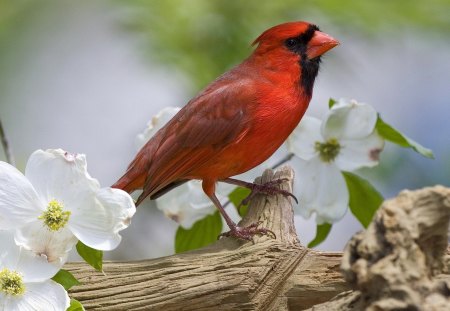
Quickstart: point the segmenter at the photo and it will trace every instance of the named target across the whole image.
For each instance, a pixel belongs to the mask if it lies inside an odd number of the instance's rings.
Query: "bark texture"
[[[289,198],[281,196],[257,196],[251,203],[248,214],[239,225],[247,225],[258,221],[276,234],[276,239],[265,236],[256,236],[253,242],[224,238],[209,246],[199,250],[156,259],[133,262],[108,262],[104,264],[104,274],[98,273],[84,263],[69,263],[67,267],[83,284],[70,289],[71,296],[84,304],[86,310],[306,310],[318,304],[317,310],[364,310],[351,308],[351,304],[372,297],[392,297],[401,301],[410,290],[403,289],[410,284],[423,285],[418,291],[425,289],[431,294],[423,302],[432,299],[431,293],[438,295],[444,306],[448,301],[448,296],[443,295],[448,288],[444,286],[450,279],[448,274],[439,275],[441,283],[432,278],[448,265],[442,260],[447,242],[446,238],[449,214],[448,189],[437,187],[413,192],[404,192],[396,199],[385,203],[382,211],[378,213],[372,227],[365,233],[360,233],[351,241],[345,253],[343,266],[348,283],[343,279],[340,269],[342,254],[313,251],[300,245],[293,223],[293,209]],[[260,183],[281,178],[287,179],[280,187],[285,190],[292,191],[293,171],[285,166],[276,173],[268,170],[256,181]],[[341,293],[348,302],[347,309],[331,308],[321,304]],[[409,283],[384,290],[383,286],[390,286],[385,273],[389,273]],[[369,269],[378,263],[391,269],[378,272]],[[344,300],[335,299],[331,305],[338,303],[345,308]],[[372,292],[365,295],[360,288],[372,288]],[[370,241],[364,243],[366,235],[375,235]],[[392,234],[383,229],[382,225],[392,228]],[[403,226],[406,214],[412,220]],[[391,244],[400,244],[397,251]],[[426,279],[428,283],[420,283],[419,279]],[[384,296],[373,292],[387,292]],[[406,270],[412,276],[403,276]],[[374,281],[369,279],[373,273]],[[417,208],[417,203],[424,208]],[[415,222],[414,218],[423,220]],[[353,287],[356,291],[349,291]]]
[[[314,310],[450,310],[450,282],[448,277],[436,277],[443,273],[448,273],[447,236],[450,214],[450,189],[439,186],[415,191],[404,191],[394,199],[386,201],[376,215],[367,231],[356,234],[351,240],[345,249],[342,262],[342,271],[345,278],[355,291],[346,293],[335,299],[320,306],[315,306]]]

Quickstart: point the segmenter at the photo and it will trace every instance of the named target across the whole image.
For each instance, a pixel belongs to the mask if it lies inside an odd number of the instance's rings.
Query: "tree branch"
[[[69,263],[67,267],[83,284],[70,290],[71,296],[83,303],[87,310],[303,310],[327,301],[338,294],[347,291],[351,288],[344,280],[340,272],[340,266],[342,257],[340,253],[317,252],[301,246],[296,234],[293,221],[293,209],[290,200],[282,196],[267,197],[258,195],[251,203],[248,214],[239,225],[246,225],[258,221],[263,221],[261,225],[275,232],[277,240],[264,236],[254,237],[254,243],[230,238],[224,238],[209,246],[198,250],[156,259],[133,262],[108,262],[104,264],[104,275],[95,271],[84,263]],[[289,167],[284,167],[274,174],[271,170],[267,170],[257,183],[282,178],[288,179],[280,187],[285,190],[292,191],[293,171]],[[449,275],[441,276],[448,279]]]
[[[384,310],[388,311],[401,310],[450,310],[450,279],[448,274],[444,276],[436,277],[444,271],[448,273],[448,259],[447,251],[448,245],[447,234],[449,226],[450,212],[450,189],[439,186],[413,191],[404,191],[395,198],[384,202],[368,229],[355,235],[350,241],[345,249],[341,266],[345,278],[355,291],[346,293],[327,303],[315,307],[314,310],[340,311],[345,310]]]

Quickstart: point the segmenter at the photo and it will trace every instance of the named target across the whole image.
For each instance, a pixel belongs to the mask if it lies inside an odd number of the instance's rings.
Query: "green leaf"
[[[85,310],[81,303],[78,301],[74,299],[71,299],[69,308],[65,311],[85,311]]]
[[[58,273],[51,279],[58,283],[62,285],[66,290],[68,290],[73,286],[82,284],[68,271],[63,269],[59,269]]]
[[[220,215],[217,210],[214,214],[206,216],[206,217],[198,221],[189,229],[185,229],[180,226],[177,230],[175,238],[175,252],[178,253],[187,251],[199,248],[208,245],[217,240],[218,237],[222,230],[222,220]]]
[[[76,246],[77,251],[80,256],[90,265],[97,270],[101,272],[103,272],[102,270],[102,266],[103,252],[99,250],[94,249],[84,244],[80,241],[79,241]]]
[[[382,120],[379,115],[376,124],[376,128],[380,136],[389,141],[402,147],[411,148],[415,151],[424,156],[428,158],[434,158],[433,152],[429,149],[424,147],[392,127],[392,126],[386,123]]]
[[[332,226],[332,225],[328,223],[324,223],[324,224],[317,225],[316,231],[316,235],[314,239],[310,242],[308,244],[308,248],[311,248],[316,246],[323,242],[326,238],[331,230]]]
[[[330,109],[338,102],[332,98],[330,98],[329,100],[328,107],[329,105],[329,109]]]
[[[246,205],[242,205],[239,209],[239,206],[244,199],[251,193],[251,190],[247,188],[240,187],[236,187],[228,196],[229,199],[237,209],[238,212],[241,217],[244,217],[247,213],[248,206]]]
[[[352,213],[366,229],[371,221],[374,215],[377,210],[381,205],[384,199],[382,195],[366,180],[352,173],[348,172],[342,172],[346,182],[349,193],[349,206]]]

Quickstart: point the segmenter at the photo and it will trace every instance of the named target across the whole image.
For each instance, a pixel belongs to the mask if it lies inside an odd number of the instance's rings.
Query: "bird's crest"
[[[265,31],[257,38],[253,41],[252,46],[266,42],[273,42],[282,41],[289,38],[298,36],[303,33],[307,31],[308,28],[311,24],[307,22],[290,22],[282,24],[272,27]]]

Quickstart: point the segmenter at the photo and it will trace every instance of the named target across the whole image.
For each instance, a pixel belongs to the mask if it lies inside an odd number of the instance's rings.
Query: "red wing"
[[[155,135],[143,149],[150,144],[153,150],[152,155],[145,155],[150,157],[150,164],[147,169],[147,175],[144,187],[144,191],[138,200],[137,205],[145,197],[156,193],[171,184],[187,178],[191,172],[212,158],[224,148],[230,144],[235,142],[247,132],[250,126],[247,110],[251,103],[256,102],[253,94],[248,94],[252,87],[243,87],[243,83],[231,83],[219,86],[215,91],[210,88],[187,104],[172,120]],[[155,151],[155,143],[159,144]]]

